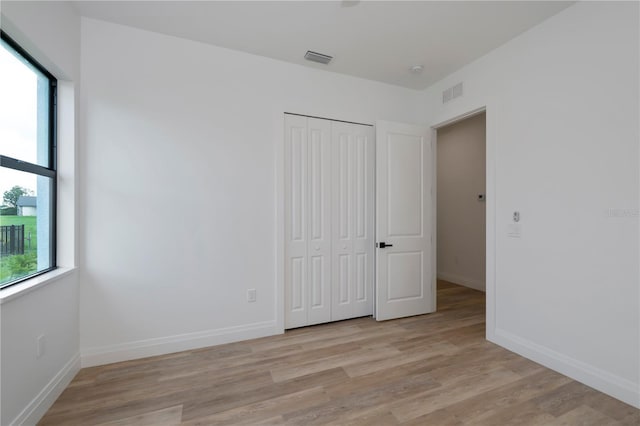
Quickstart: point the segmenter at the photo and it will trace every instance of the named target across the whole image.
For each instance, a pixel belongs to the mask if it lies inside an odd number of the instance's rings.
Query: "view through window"
[[[51,270],[55,267],[55,196],[56,190],[55,151],[55,101],[56,79],[16,44],[6,33],[2,32],[0,47],[0,288],[9,286],[37,274]]]

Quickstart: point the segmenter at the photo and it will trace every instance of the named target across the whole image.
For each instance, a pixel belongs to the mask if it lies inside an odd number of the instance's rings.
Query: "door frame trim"
[[[437,225],[437,143],[437,130],[445,126],[456,123],[484,112],[486,116],[485,120],[486,130],[485,136],[486,140],[485,151],[485,175],[486,179],[485,188],[486,193],[485,210],[486,214],[485,223],[485,257],[486,271],[485,280],[486,310],[485,314],[486,326],[485,339],[494,341],[496,330],[496,227],[496,178],[495,167],[496,163],[495,156],[495,132],[496,128],[493,110],[486,104],[462,113],[431,124],[434,154],[433,159],[434,186],[433,222],[434,230]],[[438,239],[434,236],[433,242],[434,262]]]
[[[276,247],[275,259],[276,263],[275,268],[275,293],[274,297],[275,307],[274,318],[275,316],[275,329],[277,334],[283,334],[285,330],[285,266],[286,258],[285,235],[285,139],[286,113],[283,111],[274,111],[273,116],[273,122],[279,124],[275,126],[276,149],[275,150],[275,179],[276,203],[275,208],[276,234],[274,239]]]

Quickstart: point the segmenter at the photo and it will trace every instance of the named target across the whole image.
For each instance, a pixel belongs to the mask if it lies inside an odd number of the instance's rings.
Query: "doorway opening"
[[[454,310],[457,306],[468,307],[473,304],[484,317],[485,312],[486,270],[486,175],[486,113],[483,111],[474,115],[465,117],[436,129],[436,210],[437,293],[439,310],[442,305]]]

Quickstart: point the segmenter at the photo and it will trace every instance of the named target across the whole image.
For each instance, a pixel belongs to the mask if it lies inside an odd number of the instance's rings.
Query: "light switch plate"
[[[256,289],[248,289],[247,292],[247,302],[256,302],[257,299],[256,294]]]
[[[510,224],[509,223],[507,233],[508,231],[508,236],[514,238],[521,238],[521,225],[517,223],[513,223],[515,224]]]

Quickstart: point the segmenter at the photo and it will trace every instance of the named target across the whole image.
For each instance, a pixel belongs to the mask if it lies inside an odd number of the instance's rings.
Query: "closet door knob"
[[[379,248],[393,247],[393,244],[388,244],[385,242],[380,242],[375,245]]]

